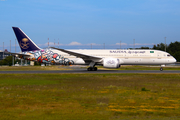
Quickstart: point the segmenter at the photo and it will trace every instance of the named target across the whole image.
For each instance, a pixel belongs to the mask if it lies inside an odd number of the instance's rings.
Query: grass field
[[[57,65],[58,66],[51,65],[53,66],[0,66],[0,71],[27,71],[42,70],[70,70],[72,69],[67,66],[63,66]]]
[[[17,66],[19,67],[13,66],[0,66],[0,71],[26,71],[41,70],[72,70],[73,68],[74,67],[64,66],[56,65],[58,66],[51,65],[53,66]],[[159,70],[160,68],[160,66],[147,66],[131,65],[122,65],[120,68],[116,69],[111,69],[103,68],[102,66],[98,66],[97,65],[98,69],[109,70]],[[162,67],[165,69],[163,70],[180,70],[180,66],[175,66],[169,67],[171,66]],[[80,67],[79,65],[78,67]]]
[[[160,66],[156,65],[157,66],[150,66],[136,65],[121,65],[121,67],[117,69],[108,69],[109,70],[160,70]],[[180,66],[166,66],[162,68],[165,70],[180,70]],[[101,66],[99,66],[100,69],[106,69],[108,68],[104,68]]]
[[[30,120],[35,119],[39,120],[72,119],[97,119],[97,120],[101,119],[105,120],[112,119],[152,119],[159,120],[180,119],[180,74],[0,74],[0,119],[9,120],[15,119],[16,120]]]

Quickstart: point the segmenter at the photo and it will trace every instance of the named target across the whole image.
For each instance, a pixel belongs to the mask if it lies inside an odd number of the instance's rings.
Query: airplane
[[[122,66],[120,65],[161,65],[160,71],[161,70],[162,71],[163,70],[162,66],[164,66],[167,64],[171,64],[176,62],[176,59],[168,53],[164,51],[148,49],[137,49],[133,50],[127,49],[126,50],[122,49],[96,50],[69,50],[52,47],[46,49],[42,49],[35,44],[20,28],[16,27],[12,27],[17,39],[22,52],[27,56],[23,57],[28,60],[35,60],[45,64],[57,63],[63,65],[85,65],[90,66],[86,69],[89,71],[96,71],[98,65],[102,66],[105,68],[118,68]]]

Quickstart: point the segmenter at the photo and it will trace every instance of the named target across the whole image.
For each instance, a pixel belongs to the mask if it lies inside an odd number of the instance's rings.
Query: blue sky
[[[56,45],[58,45],[58,38],[59,40],[59,47],[67,49],[72,48],[86,49],[91,48],[91,43],[94,48],[102,49],[105,42],[105,48],[119,48],[119,43],[121,40],[121,48],[128,48],[133,47],[133,39],[135,39],[136,47],[146,46],[151,47],[155,44],[159,43],[164,42],[164,37],[166,37],[167,45],[171,42],[180,41],[180,0],[0,0],[0,49],[3,50],[2,45],[4,41],[5,48],[9,50],[10,40],[13,41],[11,45],[14,46],[15,40],[15,36],[12,29],[12,26],[20,27],[32,40],[42,48],[47,47],[48,37],[50,42],[53,47],[54,45],[54,40]],[[12,51],[15,49],[12,46]]]

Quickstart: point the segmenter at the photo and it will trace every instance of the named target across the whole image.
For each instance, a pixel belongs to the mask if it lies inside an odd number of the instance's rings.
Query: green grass
[[[26,119],[27,120],[38,119],[36,120],[63,119],[98,119],[96,120],[103,119],[153,119],[157,120],[162,119],[166,120],[173,119],[180,119],[180,74],[0,74],[0,118],[5,120],[9,119],[22,120]]]
[[[58,66],[53,65],[51,66],[0,66],[0,71],[29,71],[44,70],[70,70],[72,69],[67,66],[62,66],[58,65]]]
[[[160,66],[148,66],[134,65],[122,65],[120,68],[116,69],[107,69],[110,70],[160,70]],[[162,68],[164,69],[162,70],[180,70],[180,66],[166,66]],[[106,69],[108,68],[98,67],[101,69]]]
[[[12,66],[0,66],[0,71],[27,71],[42,70],[72,70],[73,68],[74,67],[64,66],[56,65],[58,66],[51,65],[53,66],[18,66],[20,67]],[[116,69],[111,69],[103,68],[103,66],[98,66],[98,69],[109,70],[159,70],[160,68],[160,66],[148,66],[132,65],[122,65],[120,68]],[[162,68],[165,70],[180,70],[180,66],[175,66],[171,67],[167,66]]]

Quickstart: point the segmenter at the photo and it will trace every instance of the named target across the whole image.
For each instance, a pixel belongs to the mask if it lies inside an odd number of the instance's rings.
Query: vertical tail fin
[[[20,47],[23,53],[24,52],[29,51],[40,50],[40,48],[26,35],[20,28],[16,27],[12,27],[16,36],[17,39]]]

